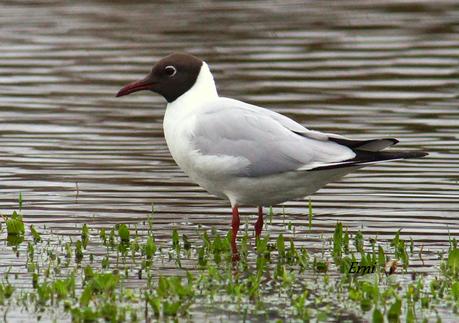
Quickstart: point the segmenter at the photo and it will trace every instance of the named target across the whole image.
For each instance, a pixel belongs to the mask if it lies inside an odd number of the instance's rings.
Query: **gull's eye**
[[[175,75],[177,71],[175,67],[170,65],[164,68],[165,73],[170,77],[173,77]]]

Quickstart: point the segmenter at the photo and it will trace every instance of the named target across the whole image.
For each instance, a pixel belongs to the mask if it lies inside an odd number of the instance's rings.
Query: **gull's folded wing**
[[[191,141],[198,154],[207,160],[211,158],[214,165],[221,162],[220,169],[225,168],[224,163],[231,162],[231,175],[252,177],[267,176],[286,172],[325,169],[350,166],[380,160],[394,159],[396,155],[383,155],[378,151],[393,145],[399,141],[390,138],[367,140],[353,140],[337,135],[318,132],[309,130],[293,120],[275,112],[235,100],[223,98],[209,102],[208,106],[203,108],[197,117]]]

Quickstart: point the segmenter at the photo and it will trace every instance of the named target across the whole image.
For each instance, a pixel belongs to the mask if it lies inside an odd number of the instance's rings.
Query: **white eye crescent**
[[[169,65],[164,68],[165,73],[170,77],[173,77],[176,73],[177,71],[175,67],[171,65]]]

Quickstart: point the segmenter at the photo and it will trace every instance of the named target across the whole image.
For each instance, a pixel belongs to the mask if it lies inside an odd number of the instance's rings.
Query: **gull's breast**
[[[243,158],[233,156],[215,155],[210,155],[204,154],[197,149],[193,143],[193,134],[196,124],[197,115],[192,114],[185,117],[176,114],[173,109],[167,109],[163,124],[164,134],[168,148],[175,162],[182,170],[187,175],[196,183],[209,192],[220,197],[227,197],[226,193],[229,184],[233,179],[234,174],[242,167],[246,167],[248,162]]]

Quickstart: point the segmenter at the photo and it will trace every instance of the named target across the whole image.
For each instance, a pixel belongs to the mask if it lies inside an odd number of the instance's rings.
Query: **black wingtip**
[[[394,160],[420,158],[427,156],[430,153],[423,151],[412,151],[394,150],[389,151],[370,152],[364,151],[356,151],[356,157],[342,162],[330,165],[317,167],[310,170],[325,170],[330,169],[343,168],[355,166],[364,166],[371,163],[387,161]]]
[[[383,151],[371,153],[364,153],[358,152],[355,160],[362,162],[383,161],[387,160],[400,159],[404,159],[421,158],[427,156],[428,154],[427,152],[418,150],[413,151],[399,150],[391,150],[387,151]]]
[[[329,136],[329,140],[339,144],[347,147],[353,150],[359,150],[371,152],[375,152],[383,150],[400,142],[398,139],[392,138],[384,138],[365,140],[355,140],[339,137],[335,137]]]
[[[401,157],[405,159],[414,158],[421,158],[429,155],[429,153],[424,151],[406,151],[403,153],[406,153],[406,157]]]

